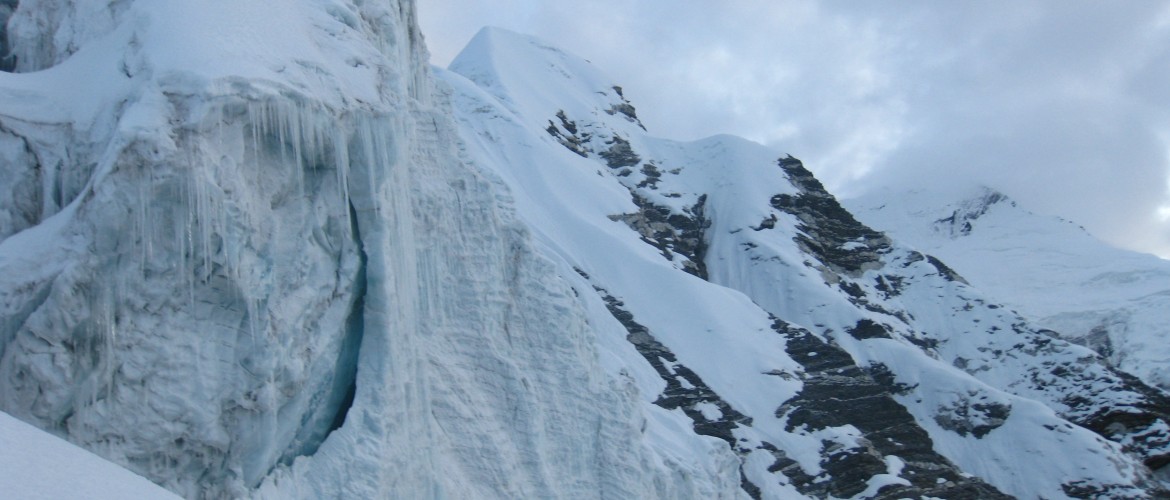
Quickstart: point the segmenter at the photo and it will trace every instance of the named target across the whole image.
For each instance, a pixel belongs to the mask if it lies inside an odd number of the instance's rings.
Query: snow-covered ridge
[[[1034,214],[988,187],[955,191],[879,192],[844,202],[870,224],[887,230],[898,238],[945,259],[980,288],[986,290],[1040,326],[1055,331],[1065,338],[1092,348],[1118,367],[1164,389],[1170,387],[1170,349],[1165,341],[1170,330],[1170,263],[1152,256],[1117,249],[1104,244],[1070,221]],[[985,201],[994,198],[1000,202],[989,205]],[[973,206],[980,217],[970,217]]]
[[[942,261],[901,246],[854,220],[795,159],[739,139],[723,136],[685,144],[648,136],[637,124],[607,112],[618,95],[606,89],[619,88],[585,62],[536,40],[497,29],[482,31],[441,77],[450,85],[471,157],[509,183],[521,214],[556,259],[579,272],[578,292],[589,301],[599,298],[626,327],[627,338],[655,368],[639,383],[647,397],[664,408],[684,410],[697,432],[726,439],[741,456],[744,492],[769,499],[797,496],[997,495],[996,489],[1018,497],[1157,494],[1143,460],[1157,468],[1166,452],[1166,399],[1161,393],[1131,382],[1093,360],[1094,353],[1051,339],[970,287]],[[1146,424],[1118,435],[1109,425],[1140,401]],[[862,391],[860,414],[841,413],[830,405],[848,390]],[[927,475],[925,463],[949,463],[958,478],[971,473],[991,484]],[[1020,449],[1075,459],[1038,461],[1020,457]],[[886,447],[890,429],[899,429],[908,448]],[[1128,452],[1064,418],[1092,428],[1127,447]],[[623,350],[622,337],[601,338],[611,352]]]
[[[1156,497],[1162,493],[1152,474],[1170,456],[1165,395],[1106,368],[1092,352],[1050,337],[966,284],[940,260],[909,249],[853,219],[796,159],[729,135],[683,143],[647,135],[620,87],[582,60],[537,40],[496,29],[483,31],[448,70],[429,70],[410,1],[283,0],[91,2],[24,0],[9,22],[16,72],[0,75],[0,169],[18,183],[0,205],[0,408],[191,498],[647,498]],[[94,92],[75,93],[76,81],[93,81]]]

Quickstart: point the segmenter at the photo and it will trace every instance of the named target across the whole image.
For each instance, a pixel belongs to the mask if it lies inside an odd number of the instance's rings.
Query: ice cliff
[[[734,456],[705,439],[684,433],[664,450],[643,433],[644,418],[631,386],[599,369],[596,343],[584,310],[514,217],[505,192],[461,156],[447,107],[435,98],[412,3],[315,0],[186,2],[174,0],[91,2],[22,0],[8,22],[13,73],[0,74],[0,167],[5,184],[0,210],[0,408],[115,461],[186,497],[614,498],[731,496],[738,484]]]
[[[1091,351],[1054,338],[981,293],[943,263],[858,222],[792,157],[732,136],[680,143],[648,135],[624,91],[581,59],[524,36],[490,28],[477,36],[449,70],[430,70],[411,1],[305,0],[120,1],[24,0],[0,4],[10,53],[0,74],[0,179],[0,261],[0,409],[114,461],[187,498],[966,498],[1155,497],[1163,493],[1154,472],[1170,462],[1170,403],[1164,393],[1106,365]]]

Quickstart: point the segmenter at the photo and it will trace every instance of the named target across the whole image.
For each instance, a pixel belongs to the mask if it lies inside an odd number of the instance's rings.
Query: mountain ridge
[[[676,269],[715,284],[743,292],[769,316],[817,328],[807,335],[786,334],[793,345],[801,338],[819,338],[847,348],[848,358],[858,359],[894,387],[926,383],[928,379],[888,371],[907,371],[891,361],[909,354],[885,353],[868,345],[889,340],[926,351],[927,355],[913,363],[930,365],[932,357],[953,358],[954,364],[968,367],[959,373],[949,372],[953,367],[935,373],[956,383],[969,374],[1005,389],[1045,401],[1064,412],[1093,412],[1113,406],[1102,398],[1075,408],[1059,402],[1075,386],[1039,383],[1024,389],[1004,378],[986,377],[981,370],[992,367],[1014,373],[1029,370],[989,346],[1000,343],[992,338],[946,351],[938,347],[952,343],[951,334],[918,330],[924,327],[943,330],[945,324],[963,324],[963,320],[933,319],[924,323],[922,306],[911,307],[896,298],[910,288],[959,288],[942,293],[959,293],[962,304],[955,304],[955,314],[981,309],[966,324],[978,329],[979,321],[992,321],[1003,326],[988,325],[993,336],[997,330],[1007,331],[1039,346],[1028,354],[1040,365],[1071,355],[1061,366],[1074,367],[1093,357],[1091,352],[1051,343],[1051,339],[1026,327],[996,304],[972,297],[960,277],[936,259],[891,245],[890,240],[854,221],[801,165],[799,161],[758,146],[756,156],[727,153],[738,149],[719,136],[686,144],[649,137],[629,123],[605,112],[614,97],[604,89],[618,87],[594,72],[575,80],[555,68],[580,67],[583,63],[560,61],[571,56],[542,49],[546,43],[492,29],[486,36],[495,50],[510,42],[509,52],[527,54],[527,66],[493,69],[506,73],[491,80],[491,72],[458,56],[451,67],[454,72],[469,71],[474,81],[444,72],[438,74],[455,89],[454,101],[469,144],[483,146],[483,158],[504,162],[493,165],[518,197],[542,198],[544,181],[532,181],[546,174],[523,165],[577,165],[600,184],[598,194],[587,198],[591,201],[604,199],[600,192],[614,193],[612,182],[625,187],[628,192],[615,194],[632,201],[638,210],[606,214],[607,219],[624,223],[633,234],[611,238],[638,238],[631,251],[644,257],[646,248],[658,250],[658,259]],[[935,439],[952,440],[951,434],[966,435],[979,428],[977,441],[985,439],[989,429],[1002,427],[1005,414],[996,408],[1020,407],[1024,403],[986,394],[986,403],[964,403],[962,396],[954,410],[920,408],[891,392],[887,394],[915,413],[915,425],[933,429],[928,434]],[[628,290],[618,297],[628,307],[614,314],[636,318],[631,334],[647,329],[670,350],[680,350],[700,332],[678,337],[640,319],[658,313],[647,309],[671,309],[663,304],[631,304],[633,293],[620,277],[598,271],[600,261],[613,266],[612,255],[589,256],[589,247],[561,242],[555,251],[590,278],[588,285],[614,295],[615,290]],[[546,70],[568,95],[595,95],[592,105],[580,106],[580,100],[570,99],[572,107],[543,102],[515,105],[530,94],[509,94],[497,116],[514,124],[516,136],[504,136],[499,125],[484,126],[475,116],[492,107],[491,96],[546,81],[539,73]],[[744,410],[734,387],[712,382],[719,369],[686,360],[685,352],[680,358],[689,371],[697,372],[734,409],[751,417],[751,425],[736,416],[732,434],[746,427],[766,429],[767,412]],[[518,201],[521,215],[539,232],[562,230],[541,224],[558,205],[585,203],[559,196],[555,199]],[[1023,497],[1038,494],[1034,478],[1009,480],[1013,473],[984,470],[979,474]],[[1121,389],[1128,383],[1103,367],[1090,370],[1089,378]],[[745,489],[762,488],[766,497],[769,480],[745,466]],[[1052,495],[1087,494],[1093,487],[1071,482],[1058,486]],[[867,488],[855,479],[832,486],[844,488],[831,493],[839,497],[846,491],[858,494]],[[1000,354],[980,355],[985,368],[978,368],[959,353],[977,352],[977,348]],[[800,493],[821,496],[830,493],[809,488],[811,484],[789,477],[779,482],[807,488]],[[812,380],[807,367],[788,372],[806,388]],[[533,157],[527,151],[542,142],[559,152]],[[773,427],[756,450],[768,450],[769,441],[788,432]],[[1157,439],[1149,441],[1152,464],[1158,467],[1161,445]],[[1157,390],[1142,396],[1139,383],[1135,397],[1152,397],[1155,409],[1165,404]],[[787,283],[801,295],[775,294],[776,283]],[[769,164],[773,172],[782,172],[786,182],[764,181]],[[516,143],[524,146],[512,156],[488,152],[491,148],[509,150]],[[1117,494],[1127,489],[1120,483],[1101,486],[1099,492],[1112,491]],[[833,315],[856,318],[853,324],[834,319],[834,328],[824,324]],[[909,276],[889,270],[900,266],[923,270]],[[836,469],[835,460],[825,455],[821,470]],[[540,110],[538,116],[517,115],[516,109]],[[976,423],[952,425],[956,422],[975,421],[994,422],[987,429]],[[610,255],[626,244],[614,242],[604,252]],[[870,282],[877,269],[894,273]],[[702,416],[695,416],[696,430],[708,425]],[[929,286],[907,287],[910,280],[933,283]],[[483,57],[484,48],[473,46],[467,52]],[[1155,417],[1152,432],[1164,425],[1162,417]],[[757,460],[748,446],[745,463]],[[490,88],[493,92],[481,93],[468,86]],[[937,385],[924,391],[951,391]],[[791,236],[778,238],[762,236],[775,233]],[[540,101],[546,94],[535,93],[532,99]],[[798,351],[787,351],[785,357],[799,356]],[[923,306],[932,302],[919,295]],[[744,170],[742,162],[757,165]],[[870,471],[882,468],[880,459]],[[987,386],[970,394],[984,394]],[[700,307],[688,303],[688,311]],[[748,178],[753,187],[742,186]],[[901,378],[917,379],[908,384]],[[709,293],[694,290],[695,296]],[[790,417],[779,410],[776,416]],[[696,260],[704,262],[701,272]],[[508,82],[520,82],[513,89]],[[688,242],[699,239],[703,245]],[[557,225],[567,221],[558,217]],[[668,288],[683,286],[662,284]],[[894,496],[897,489],[887,489]]]
[[[1114,365],[1166,390],[1168,382],[1164,363],[1170,356],[1159,339],[1170,333],[1164,313],[1168,291],[1163,278],[1170,277],[1170,264],[1156,257],[1118,249],[1098,241],[1074,222],[1035,214],[995,190],[985,187],[944,193],[920,192],[875,194],[845,201],[859,216],[906,241],[945,258],[973,280],[1036,323],[1072,341],[1095,349]],[[997,204],[981,203],[990,198],[996,198]]]
[[[674,498],[1159,497],[1170,451],[1170,402],[1164,393],[1105,365],[1094,352],[1053,337],[971,286],[942,261],[906,246],[856,220],[796,158],[730,135],[682,143],[649,135],[621,88],[586,62],[539,40],[494,28],[480,32],[448,70],[429,68],[411,1],[279,0],[283,14],[264,17],[272,3],[244,0],[216,10],[165,0],[100,4],[25,0],[10,18],[16,72],[1,75],[0,133],[0,169],[23,182],[13,203],[0,208],[0,358],[0,409],[100,454],[186,497]],[[87,73],[102,92],[42,106]],[[176,49],[200,33],[216,35],[189,53]]]

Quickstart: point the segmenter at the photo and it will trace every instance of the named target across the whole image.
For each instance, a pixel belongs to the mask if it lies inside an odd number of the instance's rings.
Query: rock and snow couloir
[[[1170,459],[1166,394],[1106,366],[1093,352],[1049,336],[972,287],[939,260],[902,246],[853,219],[795,159],[733,136],[678,143],[648,135],[621,90],[584,61],[533,39],[493,28],[479,34],[448,70],[429,70],[410,1],[281,0],[89,2],[22,0],[7,24],[15,72],[0,74],[0,175],[13,181],[0,195],[0,410],[68,439],[187,497],[322,498],[647,498],[1152,497],[1161,493],[1153,473]]]

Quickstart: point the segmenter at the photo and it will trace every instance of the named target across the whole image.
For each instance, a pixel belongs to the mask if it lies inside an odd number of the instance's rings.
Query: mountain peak
[[[986,186],[980,186],[974,196],[970,196],[957,203],[953,211],[947,216],[934,221],[937,230],[948,233],[953,237],[969,235],[974,228],[973,222],[984,216],[994,207],[1001,204],[1008,204],[1014,208],[1016,203],[1002,193]]]
[[[632,104],[627,100],[621,87],[583,58],[570,54],[539,39],[496,27],[485,27],[479,31],[452,62],[448,69],[465,77],[506,104],[513,113],[531,120],[540,120],[540,124],[560,113],[578,119],[587,118],[600,122],[617,133],[629,135],[635,129],[643,129]]]

